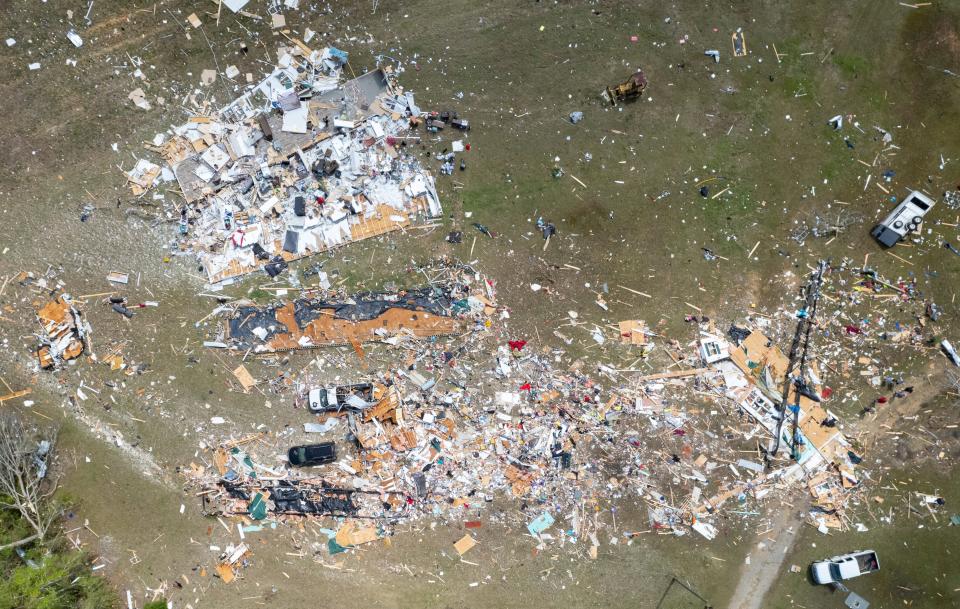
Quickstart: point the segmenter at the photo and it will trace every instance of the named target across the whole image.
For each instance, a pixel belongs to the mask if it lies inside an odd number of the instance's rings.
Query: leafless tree
[[[22,546],[35,541],[44,541],[57,517],[58,511],[51,499],[57,485],[57,481],[47,474],[46,458],[51,454],[56,438],[56,432],[50,432],[41,442],[25,428],[19,417],[13,414],[7,413],[0,415],[0,508],[16,511],[31,527],[33,534],[22,539],[0,546],[0,550]]]
[[[949,370],[947,374],[947,390],[955,397],[960,396],[960,371],[954,370]],[[960,398],[956,401],[960,404]]]

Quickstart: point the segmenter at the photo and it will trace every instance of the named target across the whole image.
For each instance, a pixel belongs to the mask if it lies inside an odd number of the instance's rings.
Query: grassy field
[[[891,2],[718,3],[526,2],[383,2],[374,15],[365,1],[286,13],[292,35],[315,29],[319,41],[347,49],[356,73],[372,67],[380,53],[406,61],[400,80],[424,108],[456,110],[473,123],[466,171],[440,180],[446,212],[443,228],[422,237],[390,236],[315,258],[354,287],[417,282],[411,266],[446,255],[473,261],[497,281],[499,300],[511,308],[510,330],[540,346],[565,346],[565,360],[628,362],[635,358],[615,344],[597,348],[581,329],[569,347],[552,333],[573,309],[589,324],[641,318],[684,343],[695,336],[682,317],[701,312],[726,324],[752,308],[773,311],[791,298],[806,268],[821,256],[860,264],[865,253],[886,277],[915,277],[945,312],[944,332],[956,331],[958,259],[938,245],[896,249],[899,259],[879,252],[867,234],[871,224],[912,187],[938,193],[957,185],[960,80],[942,70],[960,73],[960,9],[944,1],[916,10]],[[129,298],[162,301],[129,324],[102,306],[88,310],[98,346],[122,344],[127,357],[150,366],[145,375],[122,378],[88,362],[38,379],[29,372],[29,292],[11,287],[0,297],[5,348],[0,363],[6,382],[37,386],[36,411],[64,421],[72,459],[67,487],[102,538],[88,540],[114,561],[109,574],[122,587],[142,588],[185,573],[196,586],[176,593],[177,607],[202,597],[201,606],[296,605],[317,597],[318,588],[347,606],[488,606],[653,606],[676,574],[721,608],[731,593],[751,535],[704,540],[640,537],[629,547],[613,546],[595,562],[561,553],[535,556],[515,532],[493,526],[479,549],[480,569],[457,563],[441,553],[458,534],[440,527],[398,536],[390,546],[347,558],[347,571],[332,571],[291,553],[310,554],[308,543],[293,529],[261,533],[249,579],[230,587],[197,578],[192,569],[205,561],[220,526],[200,518],[175,473],[211,433],[209,417],[224,416],[236,433],[301,423],[287,396],[229,393],[231,363],[199,347],[214,325],[193,326],[212,308],[191,259],[163,260],[176,225],[138,219],[156,209],[131,200],[118,167],[129,169],[153,135],[185,119],[182,99],[199,87],[199,71],[233,63],[243,72],[263,73],[283,39],[262,22],[217,11],[209,2],[128,2],[97,0],[89,28],[82,23],[86,5],[54,1],[0,5],[0,21],[17,45],[0,47],[0,99],[8,119],[0,127],[0,215],[6,227],[0,250],[0,275],[62,267],[60,276],[74,295],[106,291],[105,273],[122,269],[138,276]],[[801,564],[854,546],[875,545],[885,569],[860,591],[876,606],[953,606],[958,585],[947,554],[957,529],[915,528],[899,519],[893,527],[869,523],[870,532],[828,537],[805,531],[787,563]],[[792,241],[793,223],[816,211],[836,213],[844,208],[865,219],[834,240]],[[769,606],[842,606],[842,599],[786,573]],[[598,93],[642,66],[651,84],[643,100],[611,108]],[[88,429],[90,419],[121,435],[143,459],[158,463],[160,473],[146,480],[121,450],[102,445]],[[894,455],[895,477],[914,477],[936,456],[879,444]],[[890,347],[886,366],[927,375],[930,355]],[[81,380],[103,391],[81,405],[85,420],[61,405]],[[959,242],[956,212],[936,210],[937,233]],[[137,86],[166,104],[144,113],[125,99]],[[236,95],[235,86],[223,77],[203,93],[222,103]],[[538,215],[557,224],[559,232],[546,249],[535,224]],[[750,55],[732,58],[730,32],[745,29]],[[831,130],[826,119],[837,114],[853,115],[862,129]],[[948,438],[949,453],[935,466],[945,480],[957,455],[957,440]],[[255,277],[226,291],[235,297],[254,291],[264,280]],[[906,561],[900,543],[929,552],[930,561]],[[195,11],[204,21],[203,32],[185,33],[185,17]],[[466,231],[463,245],[448,245],[442,238],[453,227]],[[887,152],[875,125],[892,133],[898,150]],[[75,26],[86,44],[75,50],[63,34]],[[294,354],[285,368],[301,370],[312,356]],[[256,362],[250,372],[263,379],[278,370]],[[499,235],[492,240],[470,227],[482,222]],[[593,304],[606,285],[609,312]],[[670,361],[658,354],[649,365],[654,372]],[[719,65],[702,52],[715,48],[722,52]],[[79,212],[87,204],[97,208],[85,223]],[[626,526],[646,522],[640,513],[628,515]],[[423,148],[438,153],[452,136]],[[571,111],[584,111],[583,123],[568,122]],[[708,199],[699,196],[699,185],[710,178]],[[550,287],[550,293],[530,291],[531,282]],[[706,262],[702,247],[724,258]],[[896,172],[889,183],[879,178],[887,168]],[[136,62],[147,79],[133,77]],[[356,363],[343,352],[344,369]]]

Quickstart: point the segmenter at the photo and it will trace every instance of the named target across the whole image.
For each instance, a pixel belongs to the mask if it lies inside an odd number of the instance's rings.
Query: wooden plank
[[[468,534],[463,536],[460,540],[453,544],[455,549],[461,557],[474,547],[478,543],[475,539]]]
[[[28,395],[32,393],[32,388],[28,388],[22,390],[9,393],[0,397],[0,403]]]
[[[667,379],[686,377],[705,373],[711,370],[708,368],[697,368],[695,369],[691,369],[647,375],[636,379],[639,382]]]
[[[224,583],[228,584],[235,580],[235,575],[230,565],[226,564],[219,564],[214,568]]]
[[[372,526],[361,526],[357,523],[345,523],[338,531],[335,538],[337,543],[344,547],[349,547],[356,546],[375,541],[378,537],[376,528]]]
[[[234,375],[243,387],[245,392],[249,392],[256,384],[256,382],[243,364],[242,364],[232,371]]]
[[[646,326],[644,320],[625,320],[619,322],[620,343],[625,344],[641,345],[646,343],[646,336],[644,332]]]

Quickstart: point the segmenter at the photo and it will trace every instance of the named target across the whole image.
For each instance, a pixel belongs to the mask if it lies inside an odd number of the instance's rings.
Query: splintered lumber
[[[32,389],[29,388],[9,393],[0,397],[0,403],[28,395],[32,392]]]
[[[708,372],[710,368],[694,368],[696,369],[691,369],[669,372],[659,373],[643,376],[637,379],[638,382],[651,381],[665,379],[679,378],[701,374]]]

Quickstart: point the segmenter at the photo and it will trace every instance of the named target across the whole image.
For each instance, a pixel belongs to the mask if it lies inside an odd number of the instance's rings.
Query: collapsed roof
[[[459,314],[484,307],[483,302],[456,288],[423,288],[398,294],[365,293],[356,295],[345,303],[318,299],[300,299],[280,305],[266,306],[244,305],[237,307],[227,324],[227,342],[232,346],[257,352],[273,352],[316,347],[352,344],[382,340],[403,333],[423,338],[457,333],[465,330],[465,322]]]
[[[392,83],[389,72],[379,68],[343,83],[340,78],[347,54],[331,48],[316,52],[297,40],[297,48],[281,50],[279,63],[272,73],[236,100],[211,115],[193,117],[172,131],[173,136],[152,148],[167,160],[167,169],[142,159],[127,175],[134,194],[141,194],[162,180],[176,180],[187,205],[181,208],[179,249],[195,252],[210,282],[222,282],[257,270],[272,262],[288,262],[347,243],[406,227],[419,219],[439,216],[442,210],[432,175],[421,167],[416,157],[404,153],[410,127],[410,118],[421,114],[410,93],[403,93]]]

